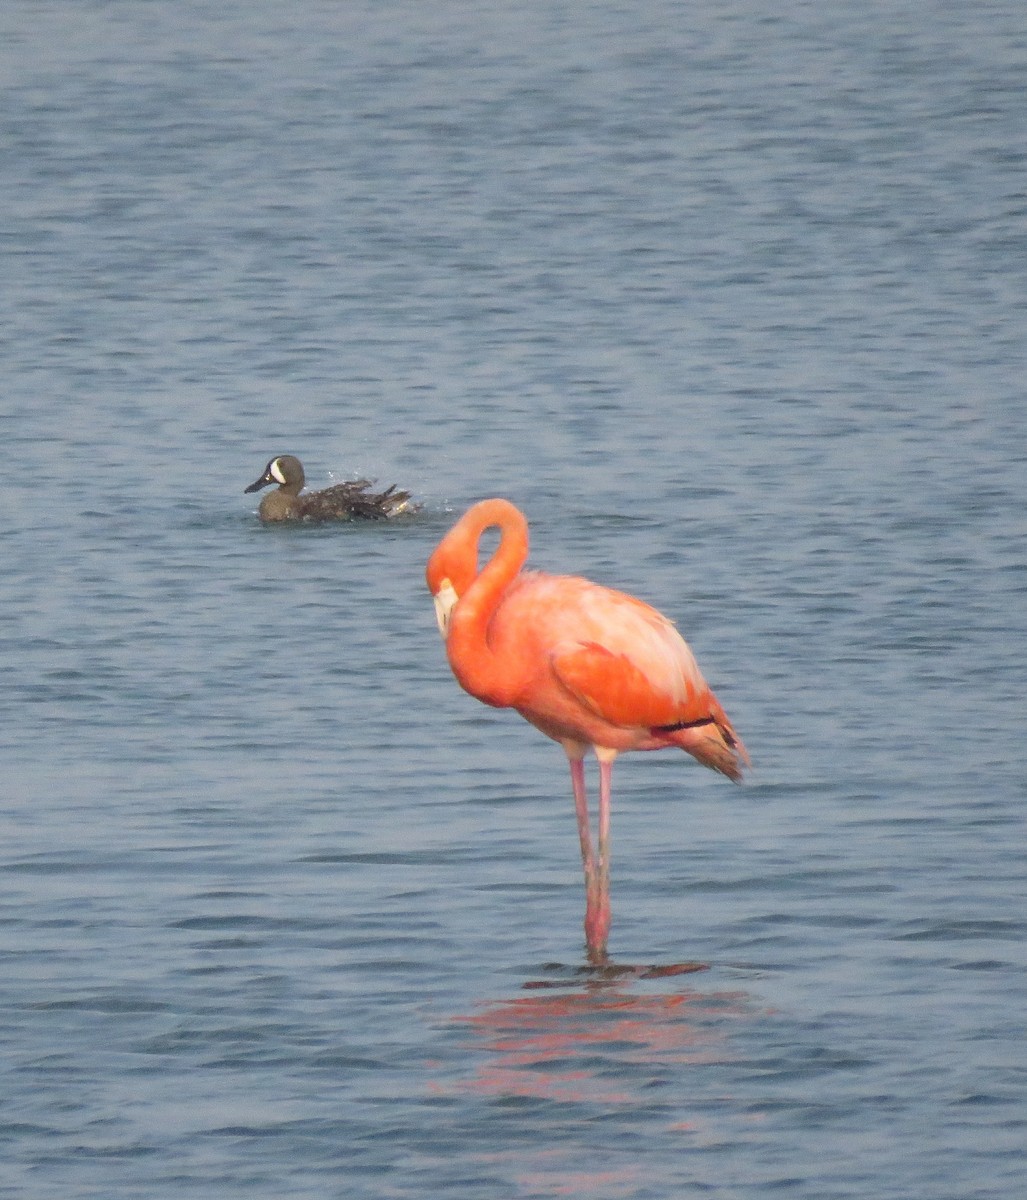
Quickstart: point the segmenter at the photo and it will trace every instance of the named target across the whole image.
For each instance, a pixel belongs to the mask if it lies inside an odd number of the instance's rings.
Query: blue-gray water
[[[315,1200],[331,1197],[882,1200],[1006,1200],[1024,1191],[1027,1114],[1024,815],[1027,271],[1024,111],[1027,29],[1022,2],[541,3],[8,0],[0,14],[0,425],[1,453],[0,1197],[4,1200]],[[581,573],[644,596],[676,619],[751,750],[756,769],[740,790],[676,753],[624,756],[615,772],[612,956],[621,964],[703,963],[704,972],[606,983],[581,978],[583,895],[569,782],[561,751],[513,715],[480,707],[449,676],[421,572],[430,549],[463,507],[489,493],[510,496],[530,517],[536,566]],[[362,473],[415,489],[425,513],[402,526],[262,529],[243,490],[275,452],[300,454],[314,486]]]

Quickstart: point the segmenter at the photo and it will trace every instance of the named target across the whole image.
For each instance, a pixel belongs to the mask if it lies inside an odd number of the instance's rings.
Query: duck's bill
[[[258,491],[275,481],[269,471],[259,478],[244,489],[244,494]]]

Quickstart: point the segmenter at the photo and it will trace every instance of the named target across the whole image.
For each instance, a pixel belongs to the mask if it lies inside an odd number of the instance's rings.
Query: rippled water
[[[1009,1200],[1026,1182],[1024,731],[1027,253],[1022,99],[1027,33],[1020,3],[646,4],[150,4],[11,0],[0,16],[0,416],[3,450],[0,904],[0,1198],[556,1197]],[[638,592],[677,620],[751,750],[756,770],[741,790],[675,754],[625,756],[615,772],[612,956],[623,973],[581,974],[583,897],[569,782],[561,751],[513,715],[478,706],[449,677],[422,576],[425,558],[459,511],[486,494],[507,494],[530,516],[534,563]],[[243,490],[274,452],[300,454],[313,486],[362,473],[414,489],[425,512],[404,525],[262,529]]]

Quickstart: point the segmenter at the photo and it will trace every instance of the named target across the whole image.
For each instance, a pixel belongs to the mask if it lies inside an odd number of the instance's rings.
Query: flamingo
[[[512,708],[564,749],[570,768],[586,889],[585,935],[588,960],[597,967],[608,963],[611,782],[613,762],[622,751],[680,747],[703,764],[738,782],[749,759],[739,736],[700,671],[690,648],[667,618],[639,599],[581,578],[521,570],[528,553],[528,522],[511,502],[496,497],[473,505],[441,540],[428,561],[426,575],[451,668],[461,688],[487,705]],[[598,848],[592,842],[583,760],[591,747],[599,762]],[[496,526],[501,533],[497,549],[479,572],[478,549],[483,532]]]

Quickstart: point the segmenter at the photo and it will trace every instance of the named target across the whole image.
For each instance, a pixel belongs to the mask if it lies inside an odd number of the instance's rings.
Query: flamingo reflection
[[[473,1076],[437,1090],[467,1090],[493,1097],[525,1097],[616,1106],[636,1104],[657,1077],[670,1066],[724,1061],[725,1021],[744,1013],[747,1004],[744,992],[701,993],[697,991],[629,992],[618,983],[604,980],[562,990],[536,984],[528,994],[490,1003],[456,1020],[473,1033],[473,1048],[484,1052]]]

